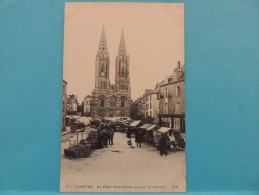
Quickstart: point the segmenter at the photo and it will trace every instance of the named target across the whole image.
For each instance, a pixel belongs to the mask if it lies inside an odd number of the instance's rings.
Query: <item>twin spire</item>
[[[107,45],[105,32],[104,25],[102,31],[102,32],[99,45],[99,51],[105,51],[103,50],[107,51],[108,49],[107,50]],[[125,54],[126,56],[126,47],[125,42],[123,28],[122,31],[120,42],[118,53],[118,55],[122,55]]]
[[[120,42],[119,48],[118,55],[121,55],[126,54],[126,47],[124,37],[124,33],[122,28],[122,32]]]
[[[107,44],[106,39],[104,25],[102,31],[102,32],[99,45],[99,51],[102,50],[107,50]]]

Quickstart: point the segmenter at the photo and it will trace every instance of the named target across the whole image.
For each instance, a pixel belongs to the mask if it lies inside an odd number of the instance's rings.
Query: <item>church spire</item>
[[[122,31],[120,42],[119,48],[118,55],[122,55],[126,54],[126,47],[125,42],[123,28]]]
[[[99,47],[99,51],[106,50],[107,50],[107,46],[105,32],[104,25],[103,27],[100,40]]]

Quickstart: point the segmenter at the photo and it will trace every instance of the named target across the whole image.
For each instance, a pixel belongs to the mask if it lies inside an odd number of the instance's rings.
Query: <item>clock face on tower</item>
[[[105,73],[103,72],[101,72],[101,76],[104,77],[105,75]]]

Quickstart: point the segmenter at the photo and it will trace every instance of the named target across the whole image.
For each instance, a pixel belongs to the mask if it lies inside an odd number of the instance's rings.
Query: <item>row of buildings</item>
[[[132,102],[131,97],[130,75],[129,66],[129,56],[127,53],[123,30],[122,32],[118,51],[115,62],[115,84],[111,84],[110,79],[110,57],[107,45],[105,31],[103,27],[95,62],[95,86],[91,94],[86,96],[82,104],[79,104],[75,95],[71,95],[67,96],[66,92],[67,82],[63,80],[63,122],[66,114],[76,114],[79,112],[88,114],[92,116],[109,117],[115,117],[122,116],[131,117],[134,119],[140,119],[147,118],[152,119],[153,123],[163,126],[173,127],[176,129],[185,130],[185,110],[184,71],[184,65],[181,65],[180,61],[177,62],[177,66],[173,71],[172,75],[168,76],[161,82],[156,85],[154,89],[147,89],[141,97]]]
[[[164,80],[156,85],[154,89],[147,89],[142,96],[138,98],[131,104],[134,109],[132,117],[136,119],[139,119],[144,117],[148,117],[153,119],[153,123],[158,124],[165,126],[172,127],[183,130],[185,129],[185,84],[184,80],[185,80],[184,74],[185,72],[184,65],[181,65],[179,60],[177,66],[174,70],[171,76],[167,76]]]

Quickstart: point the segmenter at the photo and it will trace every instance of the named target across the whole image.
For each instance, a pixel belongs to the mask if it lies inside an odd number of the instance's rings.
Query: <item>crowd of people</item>
[[[110,123],[108,123],[102,122],[102,124],[101,122],[97,131],[98,148],[100,149],[104,148],[108,148],[108,144],[111,145],[113,145],[113,141],[115,128],[114,124]]]
[[[114,132],[116,131],[116,126],[113,122],[102,121],[97,128],[97,132],[98,148],[100,149],[104,148],[108,148],[108,145],[113,145]],[[127,130],[127,138],[129,138],[128,144],[129,144],[131,148],[137,147],[141,148],[142,143],[148,139],[145,136],[146,133],[145,130],[135,127],[136,128],[128,127]],[[169,131],[169,134],[165,133],[164,133],[160,136],[158,141],[157,146],[160,152],[160,156],[164,156],[163,155],[167,156],[168,154],[168,144],[170,141],[173,151],[175,152],[178,147],[176,144],[175,139],[174,141],[170,140],[170,136],[174,139],[171,131]],[[185,146],[185,142],[182,147],[183,149]]]
[[[133,140],[134,136],[135,138],[135,142],[137,147],[141,148],[141,144],[144,142],[145,132],[144,130],[137,128],[128,128],[127,134],[127,138],[129,138],[128,145],[130,145],[131,148],[134,148],[135,146]],[[162,133],[159,139],[158,146],[158,148],[160,152],[160,156],[166,155],[165,156],[169,155],[168,154],[168,150],[167,152],[168,146],[168,142],[170,142],[170,138],[169,140],[170,134],[169,137],[166,133]],[[175,149],[176,146],[173,144]],[[174,151],[175,153],[175,150]]]

